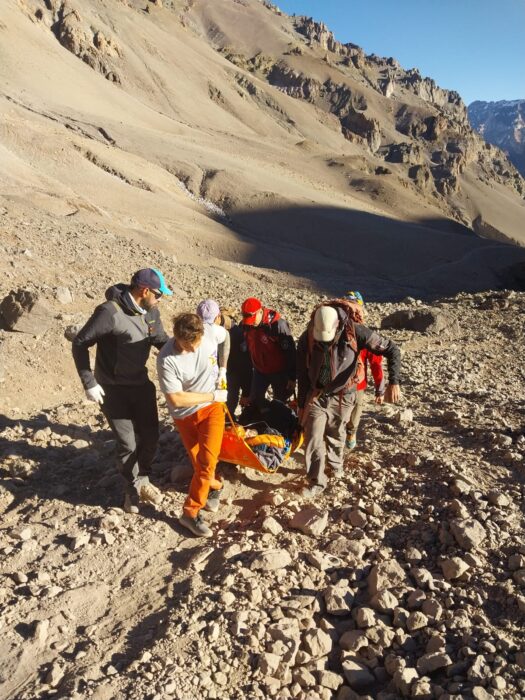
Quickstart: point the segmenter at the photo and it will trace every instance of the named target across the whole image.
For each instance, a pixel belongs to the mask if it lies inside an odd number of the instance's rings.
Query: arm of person
[[[388,403],[396,403],[400,400],[401,396],[401,390],[399,384],[395,384],[389,383],[386,388],[384,397],[384,401]]]
[[[219,368],[227,368],[228,359],[230,354],[231,341],[229,332],[222,326],[217,327],[223,331],[223,338],[222,342],[219,342],[217,349],[218,364]]]
[[[374,354],[386,357],[389,380],[389,384],[386,388],[384,397],[385,401],[395,403],[400,399],[401,394],[400,387],[401,355],[399,347],[392,341],[382,336],[378,333],[361,324],[356,324],[355,327],[357,341],[359,350],[365,348]]]
[[[168,340],[169,338],[163,326],[159,311],[157,307],[153,307],[152,311],[154,318],[153,330],[150,334],[150,342],[156,349],[160,350]]]
[[[179,391],[165,394],[167,402],[174,408],[186,408],[201,404],[216,402],[225,402],[227,397],[227,390],[216,390],[218,391],[208,393]],[[219,394],[218,398],[215,397]]]
[[[97,386],[98,384],[91,369],[89,352],[89,348],[96,344],[102,338],[110,334],[114,328],[114,315],[113,310],[105,305],[99,305],[86,323],[73,340],[72,345],[72,352],[75,365],[83,386],[85,390],[90,389]]]
[[[286,362],[286,371],[288,378],[288,384],[295,386],[296,376],[297,372],[296,367],[297,350],[295,341],[292,335],[287,321],[283,319],[279,319],[277,323],[279,342],[280,346],[284,353]]]
[[[304,409],[308,394],[310,391],[311,387],[307,364],[307,344],[308,344],[306,331],[299,339],[297,346],[297,363],[296,367],[297,371],[298,391],[298,407],[300,410]]]
[[[374,380],[376,403],[383,403],[383,399],[385,391],[385,382],[381,355],[373,354],[368,351],[366,356]]]

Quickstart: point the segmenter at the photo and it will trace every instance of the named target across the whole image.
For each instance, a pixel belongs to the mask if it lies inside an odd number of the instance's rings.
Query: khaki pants
[[[222,487],[222,482],[215,478],[215,471],[222,443],[225,421],[225,414],[223,405],[219,403],[213,403],[200,409],[186,418],[174,421],[192,463],[194,472],[190,485],[189,493],[183,507],[184,513],[190,517],[195,518],[206,503],[210,489],[219,491]]]
[[[355,437],[360,423],[364,406],[364,397],[365,393],[363,389],[359,391],[356,391],[356,400],[350,416],[350,419],[347,425],[346,430],[347,434]]]
[[[325,471],[326,466],[330,467],[333,473],[341,472],[343,468],[343,457],[346,434],[346,427],[356,399],[356,390],[341,395],[319,396],[310,403],[307,413],[305,424],[305,457],[307,474],[310,481],[324,487],[327,483],[327,477]]]

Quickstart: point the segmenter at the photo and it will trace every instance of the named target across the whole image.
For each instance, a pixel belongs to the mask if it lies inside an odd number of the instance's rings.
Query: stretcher
[[[259,471],[264,473],[273,474],[303,443],[303,433],[299,430],[292,441],[286,441],[284,437],[272,435],[258,435],[252,438],[246,438],[245,428],[234,421],[227,406],[225,405],[226,416],[228,420],[224,431],[219,460]],[[287,446],[287,450],[283,457],[282,462],[275,469],[270,469],[260,461],[256,453],[251,449],[258,444],[265,443],[281,447]]]

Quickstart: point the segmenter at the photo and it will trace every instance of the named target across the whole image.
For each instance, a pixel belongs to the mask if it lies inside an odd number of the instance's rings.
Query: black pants
[[[273,398],[285,403],[291,394],[287,387],[289,379],[285,372],[279,373],[263,374],[254,368],[253,372],[250,396],[250,401],[256,405],[261,405],[264,401],[268,387],[271,386],[273,391]]]
[[[228,373],[227,378],[228,392],[227,401],[227,405],[230,412],[232,416],[233,416],[238,405],[240,399],[241,391],[241,381],[238,375],[232,373]]]
[[[117,442],[117,457],[119,470],[129,486],[134,485],[139,478],[148,475],[157,448],[159,433],[159,424],[157,408],[155,384],[148,380],[144,385],[103,385],[105,395],[101,409],[107,420]]]

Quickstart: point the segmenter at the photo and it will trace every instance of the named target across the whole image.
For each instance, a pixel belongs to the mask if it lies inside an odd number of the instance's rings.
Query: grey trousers
[[[326,396],[322,395],[313,400],[309,405],[305,425],[305,456],[307,475],[310,481],[323,487],[327,485],[327,478],[325,468],[328,464],[333,472],[340,472],[343,468],[343,461],[344,445],[346,437],[346,427],[356,399],[356,390],[344,394],[341,398],[339,395]]]
[[[127,488],[135,487],[138,491],[141,485],[149,481],[148,476],[158,443],[159,429],[155,386],[149,379],[144,385],[104,385],[105,396],[101,409],[105,416],[116,440],[117,465]]]
[[[347,434],[354,436],[356,436],[357,432],[360,422],[364,406],[364,400],[365,390],[356,391],[356,400],[350,416],[350,419],[347,425],[346,430]]]

